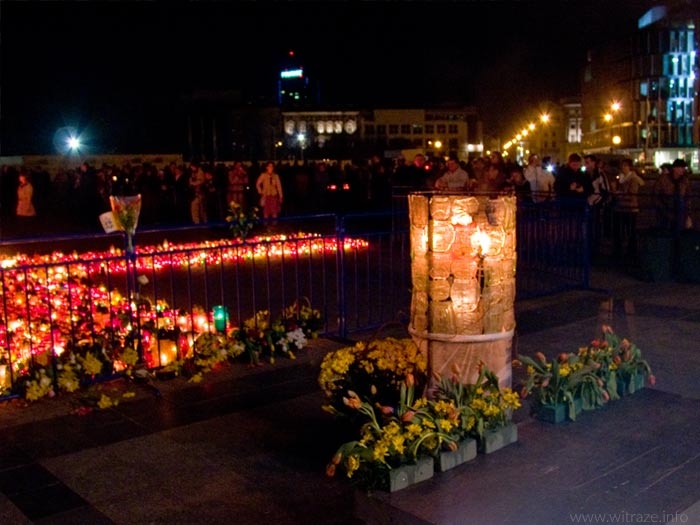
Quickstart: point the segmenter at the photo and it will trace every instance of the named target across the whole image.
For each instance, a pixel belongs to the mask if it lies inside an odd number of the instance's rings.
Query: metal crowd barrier
[[[1,308],[0,344],[5,352],[10,348],[29,363],[56,367],[53,357],[70,345],[89,344],[97,351],[108,352],[117,345],[133,345],[134,336],[151,345],[165,332],[176,329],[187,333],[210,321],[214,307],[225,309],[230,325],[241,326],[262,310],[274,314],[301,302],[319,311],[324,321],[322,335],[346,339],[353,332],[376,328],[390,321],[408,322],[411,296],[410,252],[406,196],[396,195],[390,210],[371,213],[309,215],[280,218],[276,224],[265,224],[243,243],[230,238],[225,223],[194,228],[137,231],[135,257],[129,258],[124,250],[124,239],[119,235],[94,235],[47,239],[36,243],[33,254],[43,245],[64,251],[20,256],[3,242],[4,261],[0,268]],[[519,206],[517,229],[518,241],[517,298],[588,286],[588,217],[566,212],[554,204]],[[10,370],[10,384],[22,369]],[[149,365],[159,367],[157,351]]]

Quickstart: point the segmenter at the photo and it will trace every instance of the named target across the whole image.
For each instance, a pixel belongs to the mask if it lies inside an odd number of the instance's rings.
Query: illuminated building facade
[[[466,159],[483,153],[482,127],[475,108],[468,106],[455,106],[418,109],[386,109],[293,111],[282,111],[284,130],[284,147],[298,155],[317,158],[325,157],[324,151],[329,152],[329,157],[339,154],[347,155],[350,150],[364,155],[380,152],[387,154],[404,150],[420,150],[430,156],[444,156],[455,154],[461,159]]]
[[[276,100],[259,100],[249,104],[249,98],[241,93],[237,104],[230,104],[217,93],[208,93],[207,97],[191,97],[188,112],[188,151],[185,158],[220,160],[240,159],[253,160],[267,159],[292,161],[310,159],[366,157],[376,154],[392,156],[403,150],[420,150],[428,155],[443,156],[455,153],[461,160],[482,154],[483,150],[482,125],[475,106],[444,106],[417,109],[412,108],[371,109],[354,106],[325,106],[320,103],[319,92],[294,54],[290,52],[280,66],[277,83]]]
[[[631,41],[613,43],[590,51],[584,77],[582,94],[583,120],[583,146],[585,152],[600,153],[613,153],[628,156],[641,163],[659,165],[677,158],[685,158],[694,169],[698,170],[698,66],[696,25],[699,14],[678,5],[653,7],[639,19],[637,31]]]
[[[387,150],[417,149],[422,150],[429,156],[446,156],[453,154],[465,160],[471,157],[481,155],[484,149],[482,127],[476,108],[471,106],[437,106],[432,108],[414,109],[376,109],[367,113],[361,123],[362,139],[380,149]]]

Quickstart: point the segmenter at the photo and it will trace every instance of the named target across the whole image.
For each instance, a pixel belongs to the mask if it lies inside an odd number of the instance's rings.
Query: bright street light
[[[304,153],[305,143],[306,137],[304,133],[300,133],[296,136],[299,142],[300,148],[300,156],[302,163],[304,159]]]

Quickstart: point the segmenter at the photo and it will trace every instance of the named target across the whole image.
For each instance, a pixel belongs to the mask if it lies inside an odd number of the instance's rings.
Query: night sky
[[[233,90],[273,97],[279,66],[289,49],[294,49],[310,77],[320,83],[322,100],[327,106],[346,105],[377,107],[397,104],[416,107],[443,102],[478,106],[488,134],[506,133],[525,108],[536,108],[540,101],[579,94],[578,80],[586,49],[596,41],[633,32],[637,19],[653,3],[646,0],[530,1],[330,2],[121,2],[40,2],[3,0],[0,4],[2,155],[55,153],[54,134],[64,125],[90,133],[95,147],[105,153],[178,152],[182,123],[177,116],[182,95],[194,89]]]

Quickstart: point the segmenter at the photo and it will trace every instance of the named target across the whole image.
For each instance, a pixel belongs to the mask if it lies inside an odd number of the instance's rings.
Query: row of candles
[[[125,272],[127,266],[121,250],[112,248],[105,252],[93,252],[28,256],[20,254],[2,261],[2,288],[5,310],[4,323],[0,324],[0,357],[5,357],[16,371],[40,355],[61,355],[70,339],[87,339],[106,329],[111,329],[116,337],[122,338],[134,331],[133,320],[138,320],[140,327],[150,322],[159,328],[193,334],[225,330],[229,321],[225,306],[218,305],[208,312],[198,311],[183,315],[161,302],[149,311],[140,310],[135,302],[114,289],[109,290],[103,285],[90,284],[90,276],[107,264],[111,273]],[[282,257],[331,254],[338,250],[337,240],[314,234],[299,233],[295,236],[280,235],[255,238],[244,244],[237,244],[230,241],[208,241],[201,243],[175,244],[164,241],[161,245],[138,247],[137,266],[142,269],[157,270],[173,266],[185,268],[194,264],[221,264],[226,261],[247,260],[258,257]],[[362,239],[346,238],[342,249],[353,251],[367,248],[368,243]],[[172,348],[166,344],[160,364],[172,361]]]

